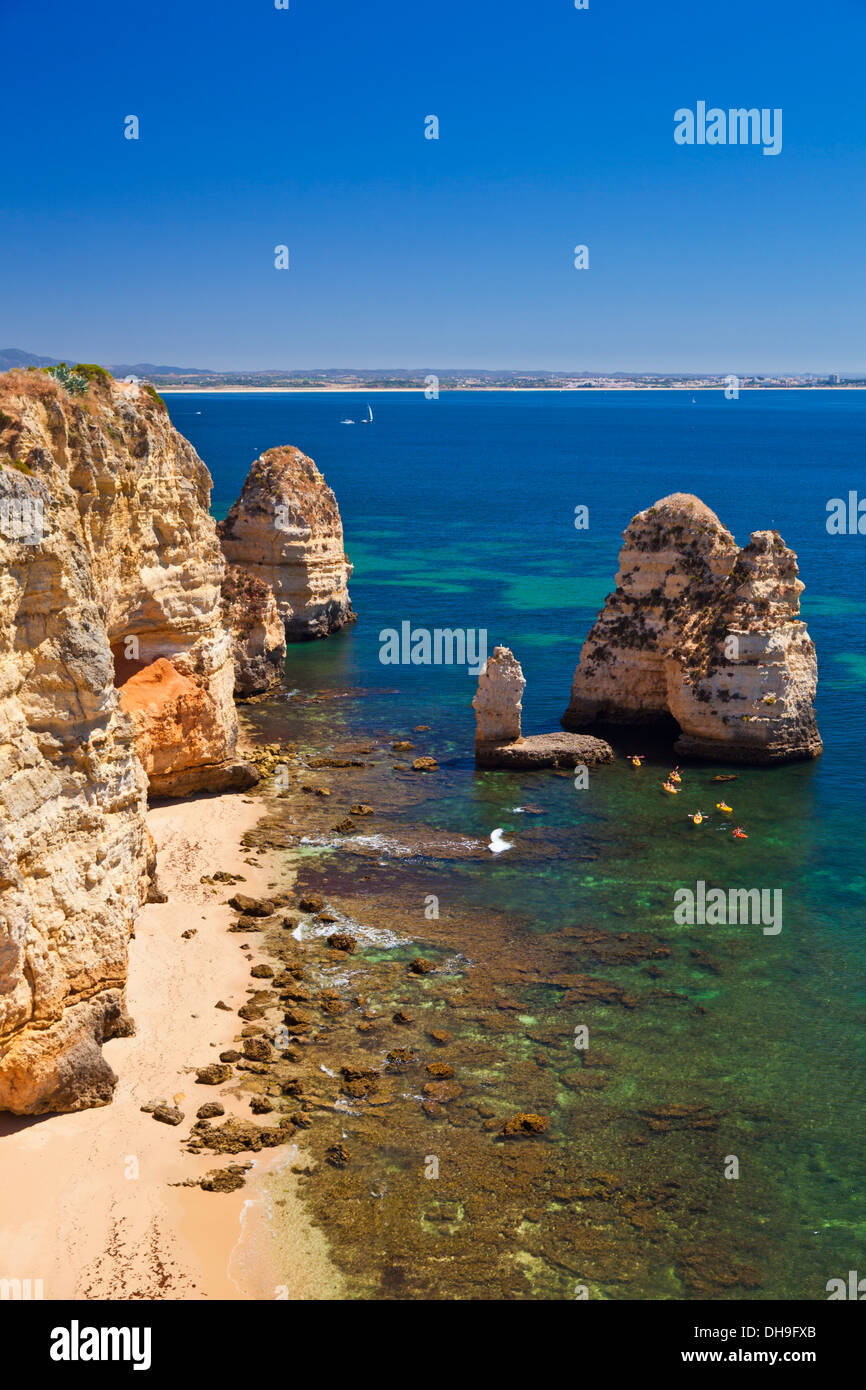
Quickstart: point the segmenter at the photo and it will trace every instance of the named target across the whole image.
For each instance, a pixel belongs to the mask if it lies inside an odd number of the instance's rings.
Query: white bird
[[[513,847],[513,843],[505,841],[502,837],[503,833],[502,828],[495,828],[490,835],[490,842],[488,847],[492,853],[497,854],[507,850]]]

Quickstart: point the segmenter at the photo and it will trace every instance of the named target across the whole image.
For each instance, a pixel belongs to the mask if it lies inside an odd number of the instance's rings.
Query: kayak
[[[724,813],[732,813],[732,808],[722,801],[716,804],[716,808]]]

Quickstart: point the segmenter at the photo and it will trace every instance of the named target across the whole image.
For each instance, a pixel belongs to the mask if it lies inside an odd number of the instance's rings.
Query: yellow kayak
[[[716,808],[722,812],[730,814],[732,812],[732,808],[723,801],[716,803]]]
[[[702,823],[703,817],[702,812],[698,812],[691,815],[690,817],[695,825],[698,825]]]

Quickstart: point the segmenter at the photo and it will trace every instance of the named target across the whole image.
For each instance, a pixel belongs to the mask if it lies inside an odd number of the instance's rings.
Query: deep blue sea
[[[866,536],[827,534],[827,503],[866,485],[866,393],[823,391],[749,391],[728,402],[721,392],[512,393],[372,394],[373,424],[361,425],[368,398],[355,394],[173,394],[166,398],[173,423],[192,441],[214,475],[213,512],[223,517],[256,456],[273,445],[294,444],[314,459],[337,495],[354,572],[350,587],[358,622],[329,640],[290,648],[287,684],[301,695],[355,689],[359,698],[327,706],[330,733],[347,735],[431,725],[442,773],[413,817],[441,830],[486,838],[495,825],[518,838],[515,854],[453,866],[449,879],[463,909],[508,915],[534,940],[576,921],[609,932],[649,933],[672,948],[663,992],[649,979],[638,1009],[600,1002],[594,1014],[611,1060],[610,1084],[587,1100],[564,1087],[557,1102],[557,1139],[572,1151],[590,1122],[608,1168],[621,1164],[637,1191],[666,1171],[701,1193],[689,1217],[681,1212],[667,1232],[640,1235],[638,1268],[622,1273],[586,1250],[576,1262],[601,1297],[824,1297],[825,1280],[866,1265],[866,1209],[861,1158],[866,1076],[866,912],[863,705],[866,688]],[[566,778],[473,772],[474,677],[451,667],[385,667],[379,662],[380,631],[408,620],[416,627],[486,629],[489,645],[510,645],[525,669],[524,733],[558,728],[582,642],[613,583],[622,531],[635,513],[674,491],[696,493],[744,545],[751,531],[776,528],[799,556],[803,616],[819,652],[818,722],[826,751],[816,763],[743,771],[727,795],[750,838],[734,846],[713,810],[712,767],[689,769],[682,805],[654,794],[667,755],[652,756],[639,774],[624,760],[596,774],[584,801]],[[777,938],[741,927],[680,933],[671,925],[671,887],[697,880],[783,889],[786,926]],[[522,1250],[542,1296],[570,1296],[562,1282],[576,1266],[556,1253],[566,1234]],[[712,1108],[711,1153],[683,1115],[658,1121],[648,1146],[634,1137],[649,1104]],[[322,734],[322,706],[287,701],[272,714],[287,736],[312,742]],[[530,858],[521,855],[521,804],[530,798],[543,808]],[[712,1196],[707,1185],[730,1153],[739,1156],[741,1176]],[[709,816],[702,837],[685,818],[696,802]],[[560,995],[530,1011],[533,1020],[554,1018]],[[589,529],[574,529],[578,505],[589,507]],[[711,1271],[702,1238],[725,1256]],[[591,866],[579,854],[591,842]]]

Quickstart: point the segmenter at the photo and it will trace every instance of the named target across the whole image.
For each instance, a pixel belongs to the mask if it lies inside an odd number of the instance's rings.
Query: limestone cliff
[[[583,646],[563,724],[569,730],[604,722],[644,724],[673,717],[681,727],[677,751],[729,761],[764,762],[816,756],[822,750],[813,710],[817,678],[816,651],[798,614],[801,585],[795,557],[776,532],[756,532],[743,551],[711,510],[694,496],[676,493],[635,516],[624,533],[615,587]]]
[[[232,638],[235,673],[235,696],[243,698],[264,694],[280,685],[286,660],[286,644],[285,631],[272,590],[264,581],[234,565],[227,565],[222,588],[222,606],[224,623]]]
[[[344,551],[342,525],[336,499],[314,462],[297,449],[287,446],[268,450],[253,463],[239,498],[218,528],[226,560],[248,574],[265,582],[273,592],[288,642],[325,636],[354,619],[347,587],[352,568]]]
[[[152,847],[144,822],[147,783],[141,759],[151,770],[151,789],[175,793],[254,779],[235,755],[236,729],[229,639],[220,619],[221,560],[214,524],[208,515],[209,474],[191,446],[172,427],[162,402],[146,388],[114,382],[96,369],[75,375],[75,395],[41,371],[0,375],[0,725],[3,731],[0,788],[0,1108],[25,1113],[76,1109],[109,1101],[115,1079],[100,1050],[102,1040],[128,1028],[124,1004],[128,937],[153,873]],[[131,675],[151,679],[164,674],[172,699],[194,700],[207,728],[190,741],[188,724],[162,716],[177,705],[156,700],[151,719],[124,713],[122,683]]]
[[[211,476],[191,444],[173,428],[163,404],[150,387],[117,382],[94,368],[94,378],[85,394],[74,397],[43,373],[10,373],[0,379],[0,405],[5,426],[0,441],[3,453],[25,464],[74,510],[74,525],[85,549],[104,631],[115,661],[115,684],[119,687],[161,658],[198,691],[199,713],[209,733],[192,747],[183,736],[175,711],[152,699],[145,714],[139,699],[126,700],[138,730],[140,750],[154,795],[185,795],[191,790],[219,790],[250,783],[250,770],[236,757],[237,724],[233,701],[234,674],[230,639],[221,619],[220,594],[224,565],[213,521],[208,512]],[[168,698],[174,688],[163,685],[162,693]]]
[[[813,710],[817,681],[816,651],[804,623],[797,618],[801,590],[795,553],[786,547],[777,531],[753,532],[750,543],[740,551],[711,608],[692,615],[683,628],[681,645],[665,660],[670,710],[683,732],[676,746],[681,753],[746,762],[767,762],[818,756],[823,749]]]

